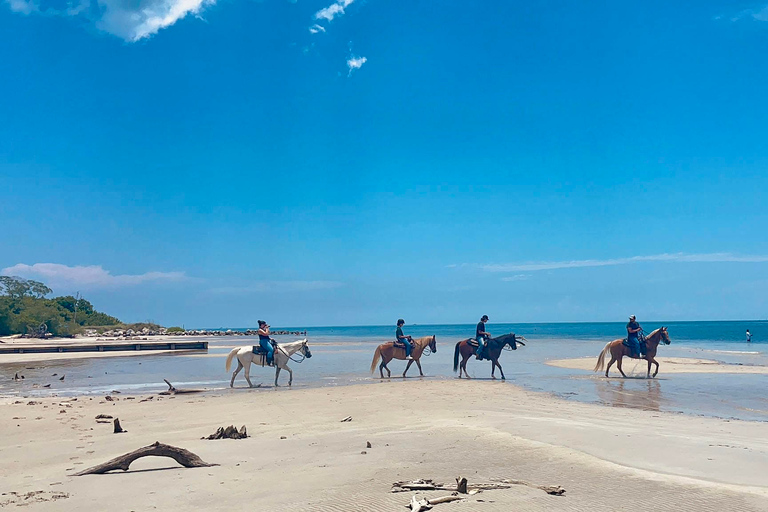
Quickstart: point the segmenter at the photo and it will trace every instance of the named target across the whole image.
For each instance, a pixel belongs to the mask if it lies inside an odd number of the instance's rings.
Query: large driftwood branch
[[[454,493],[452,495],[428,499],[423,498],[419,500],[416,495],[412,496],[410,503],[404,507],[410,508],[412,512],[415,511],[429,510],[432,506],[443,503],[447,503],[464,499],[463,497]]]
[[[457,485],[448,485],[441,483],[437,483],[429,479],[418,479],[420,480],[395,482],[392,487],[391,492],[404,492],[434,490],[442,490],[472,494],[480,491],[500,489],[507,489],[514,485],[522,485],[542,490],[548,494],[552,495],[561,496],[565,494],[566,490],[559,486],[551,486],[535,484],[520,480],[505,479],[498,482],[486,483],[477,483],[465,484],[461,479],[457,479]]]
[[[409,505],[411,512],[420,512],[431,509],[433,507],[429,504],[428,500],[424,499],[418,500],[414,494]]]
[[[124,471],[128,470],[131,463],[139,458],[147,456],[159,456],[172,458],[183,466],[188,468],[216,466],[218,464],[212,464],[204,462],[199,456],[185,449],[156,442],[154,444],[141,448],[75,474],[74,476],[79,476],[91,474],[102,474],[119,469]]]

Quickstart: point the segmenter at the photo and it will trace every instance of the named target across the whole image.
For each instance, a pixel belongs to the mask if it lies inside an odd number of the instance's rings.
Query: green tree
[[[43,283],[14,276],[0,276],[0,293],[15,299],[19,299],[23,297],[31,297],[42,298],[51,293],[53,291]]]

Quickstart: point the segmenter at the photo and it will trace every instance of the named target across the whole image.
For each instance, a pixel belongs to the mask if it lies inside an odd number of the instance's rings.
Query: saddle
[[[471,338],[467,340],[467,344],[475,348],[477,348],[479,345],[476,339]]]
[[[394,347],[396,348],[405,349],[405,343],[398,340],[392,342]]]
[[[640,346],[642,352],[647,353],[647,345],[645,339],[638,339]],[[623,345],[633,350],[634,350],[634,348],[629,342],[627,338],[622,339],[622,345]],[[646,357],[640,355],[636,356],[634,355],[630,355],[631,358],[638,358],[643,359]]]

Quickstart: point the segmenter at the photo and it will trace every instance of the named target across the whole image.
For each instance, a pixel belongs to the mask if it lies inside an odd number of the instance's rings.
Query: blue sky
[[[0,0],[0,268],[3,273],[44,280],[58,293],[81,292],[99,308],[128,321],[151,320],[190,327],[251,326],[261,317],[276,325],[388,324],[403,316],[409,323],[465,323],[487,314],[495,321],[622,321],[632,312],[642,319],[760,319],[768,317],[767,102],[768,5],[764,2],[702,1],[672,2],[386,2],[379,0],[207,0],[99,0],[88,2]]]

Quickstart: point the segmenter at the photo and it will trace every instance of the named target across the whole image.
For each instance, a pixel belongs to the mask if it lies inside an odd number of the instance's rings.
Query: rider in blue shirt
[[[398,319],[397,323],[396,336],[396,340],[404,344],[406,353],[406,360],[411,360],[412,343],[412,337],[404,335],[402,327],[405,323],[403,319]]]
[[[641,358],[645,357],[644,348],[639,339],[640,333],[642,329],[636,321],[635,315],[630,315],[628,323],[626,327],[627,331],[627,338],[628,344],[633,353],[631,357],[639,357]]]
[[[259,327],[258,332],[259,339],[259,343],[262,349],[266,350],[267,360],[267,364],[271,367],[274,363],[274,349],[270,335],[270,327],[264,320],[259,320],[258,323]]]
[[[480,321],[476,327],[476,333],[475,338],[478,344],[478,347],[476,353],[476,359],[481,360],[482,358],[482,351],[484,347],[485,341],[491,337],[489,333],[485,331],[485,324],[489,319],[487,315],[483,315]]]

